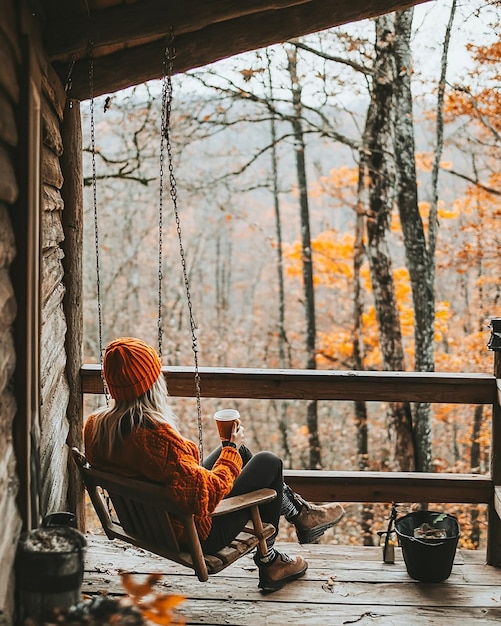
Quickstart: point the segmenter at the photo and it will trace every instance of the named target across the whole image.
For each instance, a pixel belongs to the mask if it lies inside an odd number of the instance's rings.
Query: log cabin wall
[[[13,380],[16,361],[14,338],[14,325],[17,309],[17,302],[9,270],[16,256],[16,245],[12,217],[19,194],[19,182],[15,166],[16,152],[19,146],[19,133],[15,112],[20,102],[19,65],[21,56],[13,1],[0,3],[0,289],[0,517],[2,524],[0,541],[0,624],[9,624],[14,610],[14,578],[12,574],[16,547],[22,523],[16,501],[19,485],[13,439],[13,425],[16,409]]]
[[[63,153],[63,143],[61,133],[65,103],[65,91],[49,65],[42,77],[41,120],[42,126],[41,171],[41,229],[40,233],[41,257],[41,274],[40,379],[41,406],[40,417],[40,508],[41,516],[54,511],[67,510],[67,477],[68,449],[66,445],[69,429],[67,410],[69,398],[69,388],[66,377],[66,350],[65,346],[67,326],[63,303],[65,294],[64,253],[62,247],[65,238],[62,223],[64,204],[62,197],[62,189],[64,180],[60,160]]]
[[[63,127],[66,97],[63,86],[49,63],[39,36],[40,25],[28,2],[16,0],[1,0],[0,5],[0,518],[2,522],[0,542],[0,624],[13,624],[15,617],[15,586],[14,565],[17,543],[22,530],[36,527],[47,513],[75,508],[75,502],[68,503],[67,437],[70,430],[68,417],[69,387],[67,380],[66,334],[64,250],[63,209]]]

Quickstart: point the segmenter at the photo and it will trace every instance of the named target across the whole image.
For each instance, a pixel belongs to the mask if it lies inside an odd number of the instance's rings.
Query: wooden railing
[[[442,373],[299,370],[268,370],[201,367],[199,371],[201,396],[210,398],[390,401],[489,405],[493,406],[493,437],[491,451],[493,462],[493,475],[442,473],[425,473],[306,470],[286,470],[286,481],[311,501],[374,502],[485,503],[489,505],[488,562],[501,567],[501,487],[501,479],[495,480],[501,449],[498,431],[500,393],[494,375]],[[163,367],[171,396],[192,397],[196,396],[194,368],[176,367]],[[84,365],[81,369],[82,393],[87,394],[103,394],[100,366]]]

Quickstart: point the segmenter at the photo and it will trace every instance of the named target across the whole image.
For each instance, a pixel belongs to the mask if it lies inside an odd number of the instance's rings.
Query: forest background
[[[85,196],[84,271],[84,362],[99,362],[103,346],[115,337],[133,334],[157,346],[160,326],[163,365],[194,365],[193,342],[200,366],[366,370],[491,372],[493,359],[487,348],[489,320],[499,314],[500,291],[499,222],[501,212],[500,1],[438,1],[331,30],[261,50],[83,103]],[[481,406],[242,400],[230,404],[240,410],[248,444],[253,450],[270,449],[282,457],[287,468],[488,472],[489,466],[490,413]],[[321,541],[375,544],[390,510],[389,505],[349,505],[346,518]],[[485,537],[485,507],[446,505],[446,510],[460,517],[463,547],[479,547]],[[194,400],[172,398],[183,434],[197,441],[197,408]],[[218,441],[210,416],[229,401],[202,399],[204,448],[210,450]],[[93,399],[85,406],[88,412],[104,399]],[[280,532],[289,539],[290,527]]]

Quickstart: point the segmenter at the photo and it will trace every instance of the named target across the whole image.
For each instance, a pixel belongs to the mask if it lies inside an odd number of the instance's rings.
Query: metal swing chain
[[[198,341],[196,332],[197,328],[195,323],[184,249],[183,245],[180,218],[179,214],[177,188],[173,165],[172,148],[170,137],[170,128],[173,96],[172,81],[173,64],[175,59],[174,36],[171,28],[164,55],[164,71],[162,87],[162,116],[160,162],[161,183],[163,178],[164,140],[167,154],[171,200],[173,205],[185,289],[187,300],[192,341],[192,349],[194,357],[198,431],[200,460],[203,461],[203,440],[200,381],[198,362]],[[161,276],[161,267],[159,274]]]
[[[90,100],[90,117],[92,168],[93,209],[96,268],[97,306],[98,310],[98,329],[99,355],[101,371],[101,375],[107,406],[109,403],[109,396],[106,383],[103,372],[103,354],[102,309],[101,294],[100,271],[99,236],[98,221],[97,198],[96,152],[95,131],[94,84],[94,70],[93,47],[93,42],[89,41],[88,45],[89,59],[89,78]]]
[[[93,42],[89,40],[88,45],[89,67],[88,74],[89,78],[90,116],[90,124],[91,146],[92,168],[93,208],[96,269],[97,303],[98,313],[98,328],[99,356],[101,372],[101,378],[105,395],[106,405],[109,406],[110,398],[103,371],[102,309],[101,296],[100,267],[99,240],[97,199],[96,151],[95,134],[94,81],[94,71]],[[103,495],[109,515],[113,520],[114,512],[110,497],[106,491],[103,491]]]
[[[163,201],[164,179],[164,132],[166,116],[166,103],[167,95],[166,90],[162,84],[162,96],[161,127],[160,151],[159,160],[159,202],[158,225],[158,293],[158,317],[157,321],[158,343],[158,350],[160,358],[162,357],[163,320],[162,309],[163,262]]]

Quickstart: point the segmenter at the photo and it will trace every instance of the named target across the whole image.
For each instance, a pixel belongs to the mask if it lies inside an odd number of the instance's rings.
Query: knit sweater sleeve
[[[155,430],[141,429],[134,434],[135,447],[143,451],[145,460],[143,471],[147,478],[165,484],[169,496],[173,498],[189,512],[201,517],[210,515],[219,503],[232,489],[234,480],[240,473],[242,466],[242,460],[238,451],[230,447],[222,449],[220,456],[210,471],[198,463],[198,451],[194,443],[178,435],[168,426],[161,426]]]

